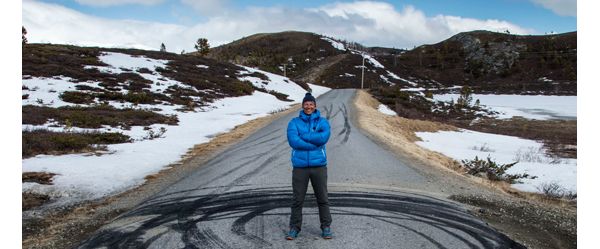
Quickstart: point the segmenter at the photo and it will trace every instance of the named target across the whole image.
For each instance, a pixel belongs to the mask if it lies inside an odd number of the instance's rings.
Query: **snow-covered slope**
[[[143,183],[145,176],[156,173],[168,165],[178,161],[193,145],[208,142],[215,134],[229,131],[236,126],[256,118],[266,116],[273,112],[288,108],[293,104],[300,102],[306,91],[287,78],[251,68],[238,72],[240,80],[249,80],[257,87],[289,95],[290,102],[280,100],[271,94],[255,91],[250,95],[218,99],[205,107],[196,107],[194,111],[181,112],[181,106],[165,103],[152,105],[146,104],[134,105],[126,102],[108,101],[109,105],[120,108],[152,109],[160,114],[177,115],[179,121],[178,125],[154,124],[147,130],[140,126],[132,126],[130,130],[117,127],[105,127],[96,130],[103,131],[119,132],[133,137],[133,142],[127,143],[108,145],[107,151],[99,155],[87,153],[60,155],[40,155],[22,160],[22,172],[49,172],[57,174],[53,179],[54,185],[42,185],[35,183],[24,183],[22,190],[48,194],[64,202],[87,200],[121,192]],[[165,90],[170,86],[176,85],[191,91],[197,91],[188,85],[163,76],[156,70],[165,67],[166,61],[119,53],[108,52],[98,58],[109,66],[90,66],[102,72],[118,73],[125,71],[135,72],[141,68],[148,68],[151,72],[137,73],[151,82],[150,91],[158,93],[168,94]],[[55,107],[76,105],[60,100],[59,95],[66,91],[75,91],[75,84],[67,77],[56,76],[52,78],[32,77],[23,80],[23,94],[29,94],[28,98],[23,100],[23,105],[31,105]],[[65,127],[50,121],[42,125],[23,125],[23,130],[44,129],[59,131],[71,131],[94,130],[75,127]],[[331,89],[310,84],[314,96],[318,96]],[[257,72],[266,75],[267,80],[242,75]],[[99,82],[78,82],[90,86],[98,86]],[[197,65],[198,70],[207,70],[209,66]],[[159,138],[148,139],[150,134],[160,134]],[[119,92],[128,93],[128,89],[122,88]]]

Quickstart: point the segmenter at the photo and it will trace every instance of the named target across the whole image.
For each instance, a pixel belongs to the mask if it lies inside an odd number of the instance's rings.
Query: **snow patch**
[[[105,63],[109,65],[108,67],[98,66],[86,66],[83,68],[96,68],[103,72],[111,73],[116,74],[120,73],[125,72],[122,68],[130,70],[135,71],[142,68],[146,68],[151,71],[155,72],[156,68],[165,68],[167,63],[170,61],[166,60],[161,60],[148,58],[144,56],[135,56],[121,53],[111,52],[102,52],[102,54],[98,57],[100,61]]]
[[[380,111],[382,113],[387,114],[385,115],[397,116],[397,113],[394,111],[390,109],[389,108],[389,107],[383,104],[380,104],[378,107],[378,111]]]
[[[473,100],[479,99],[481,105],[484,105],[492,110],[500,113],[496,118],[504,119],[508,119],[515,116],[520,116],[529,119],[545,120],[554,119],[577,119],[577,96],[559,96],[529,95],[495,95],[473,94]],[[444,94],[442,95],[434,95],[434,99],[438,101],[449,101],[452,99],[457,100],[460,94]]]
[[[567,190],[575,192],[577,191],[576,177],[577,173],[577,159],[548,157],[542,143],[532,140],[524,139],[516,137],[479,132],[461,129],[460,131],[418,132],[414,133],[424,141],[415,142],[419,145],[433,151],[437,151],[458,161],[474,159],[476,155],[479,159],[486,159],[488,155],[498,163],[505,164],[520,161],[506,172],[512,174],[517,174],[526,173],[533,176],[537,176],[537,179],[521,179],[523,183],[513,184],[513,187],[523,191],[532,192],[541,192],[539,188],[544,184],[555,183]]]
[[[333,47],[339,50],[345,51],[346,49],[345,45],[343,43],[339,42],[327,37],[322,37],[320,38],[326,41],[330,42]]]

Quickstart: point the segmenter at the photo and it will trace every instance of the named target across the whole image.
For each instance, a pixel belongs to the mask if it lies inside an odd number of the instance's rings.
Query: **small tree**
[[[160,51],[161,52],[166,52],[166,47],[163,42],[162,44],[161,42]]]
[[[194,47],[198,52],[201,56],[206,56],[204,55],[208,54],[210,46],[207,39],[205,38],[199,38],[194,46]]]
[[[427,90],[425,92],[425,97],[428,98],[432,99],[433,97],[433,93],[431,91]]]
[[[463,86],[461,90],[461,93],[456,103],[457,104],[459,108],[467,107],[471,106],[471,103],[473,99],[472,96],[472,90],[471,88],[467,86]]]
[[[28,41],[26,37],[27,31],[24,27],[23,25],[22,28],[22,45],[28,44],[27,43]]]

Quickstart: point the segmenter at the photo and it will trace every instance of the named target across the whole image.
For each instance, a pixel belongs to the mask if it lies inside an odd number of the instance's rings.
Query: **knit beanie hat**
[[[304,102],[311,101],[315,103],[316,105],[316,99],[312,96],[313,95],[309,92],[308,91],[303,99],[302,104],[304,104]]]

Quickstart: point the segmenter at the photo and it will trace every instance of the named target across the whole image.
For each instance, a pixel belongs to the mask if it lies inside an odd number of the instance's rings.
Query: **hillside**
[[[290,108],[304,97],[305,89],[287,78],[251,68],[195,56],[153,51],[41,44],[28,44],[23,47],[22,108],[23,208],[28,209],[48,201],[69,203],[98,198],[127,190],[144,182],[147,175],[154,174],[170,164],[177,162],[194,145],[210,141],[216,134],[224,133],[245,122]],[[317,96],[329,89],[313,85],[306,85]]]
[[[365,47],[359,44],[322,36],[313,33],[288,31],[279,33],[259,34],[248,37],[211,49],[209,57],[222,61],[231,62],[254,67],[274,73],[283,74],[283,65],[286,64],[286,74],[295,81],[305,83],[309,82],[333,88],[360,88],[362,59],[367,58],[364,80],[366,88],[384,87],[397,85],[401,88],[417,88],[442,89],[450,87],[468,85],[477,93],[534,94],[576,95],[576,32],[553,35],[524,36],[484,31],[463,32],[436,44],[420,46],[408,51],[381,47]]]
[[[399,75],[407,75],[425,77],[436,81],[445,86],[462,85],[469,85],[477,93],[534,94],[576,95],[577,69],[577,32],[552,35],[525,36],[485,31],[473,31],[461,33],[439,43],[420,46],[397,56],[386,55],[375,57],[385,66]]]
[[[284,64],[285,66],[285,74],[293,80],[300,83],[314,83],[333,88],[360,88],[362,59],[369,53],[383,55],[400,53],[402,50],[387,48],[364,48],[360,44],[350,43],[312,33],[289,31],[277,33],[258,34],[243,38],[228,44],[212,48],[208,56],[221,61],[234,63],[252,67],[256,67],[262,70],[278,74],[284,74]],[[381,67],[378,62],[369,63],[370,59],[366,64],[365,77],[366,87],[389,86],[391,82],[380,77],[389,73]]]
[[[335,48],[327,41],[312,33],[300,32],[282,32],[273,34],[257,34],[237,40],[229,44],[224,45],[211,49],[207,57],[223,61],[254,67],[270,72],[283,75],[284,73],[284,64],[286,65],[285,72],[287,76],[293,79],[305,76],[310,73],[311,68],[330,63],[331,58],[337,58],[345,52]]]

